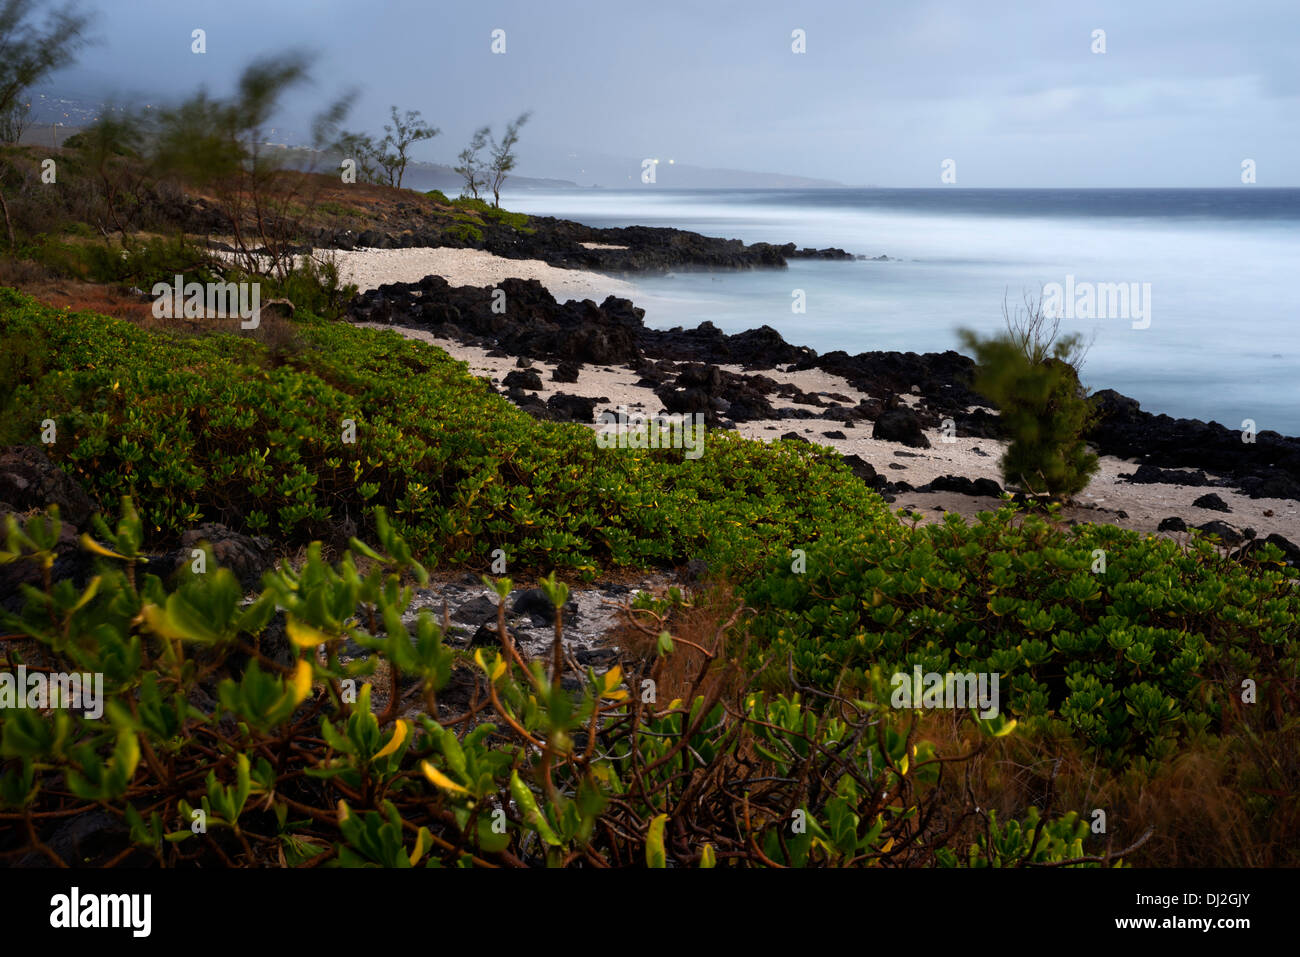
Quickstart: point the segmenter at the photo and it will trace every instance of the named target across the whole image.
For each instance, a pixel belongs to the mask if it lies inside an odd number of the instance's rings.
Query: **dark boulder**
[[[542,589],[538,588],[520,590],[512,600],[511,608],[514,613],[542,617],[549,623],[554,621],[554,607]],[[564,606],[564,620],[569,621],[574,621],[579,613],[575,601],[569,599]]]
[[[610,401],[605,397],[593,398],[583,397],[561,393],[556,393],[548,398],[546,405],[553,414],[556,421],[569,421],[589,424],[593,422],[595,406]]]
[[[41,448],[34,446],[12,446],[0,450],[0,501],[12,507],[15,511],[24,512],[53,505],[58,506],[61,520],[81,530],[93,512],[92,502],[83,488],[52,461]]]
[[[947,491],[972,496],[1000,497],[1003,493],[1002,487],[995,480],[984,478],[973,480],[960,476],[947,475],[937,477],[923,490],[934,491]]]
[[[517,369],[507,373],[503,380],[503,386],[508,389],[522,389],[538,391],[544,387],[540,374],[534,369],[521,370]]]
[[[1127,475],[1120,474],[1118,477],[1135,484],[1173,484],[1191,487],[1201,487],[1208,484],[1208,480],[1204,472],[1200,470],[1187,472],[1176,470],[1161,469],[1151,465],[1141,465],[1134,473]]]
[[[848,466],[851,472],[871,488],[878,490],[883,488],[886,482],[871,464],[856,454],[850,454],[841,456],[843,463]]]
[[[552,381],[559,383],[577,383],[581,369],[581,364],[570,360],[562,360],[553,370],[551,376]]]
[[[1231,508],[1227,505],[1219,495],[1215,493],[1207,493],[1194,500],[1193,504],[1195,507],[1227,513],[1231,513]]]
[[[1261,551],[1266,544],[1275,546],[1283,552],[1285,564],[1293,568],[1300,568],[1300,547],[1279,534],[1273,533],[1262,539],[1256,538],[1246,544],[1236,553],[1234,557],[1241,558],[1250,557]]]
[[[467,601],[450,614],[451,620],[467,624],[474,624],[497,619],[497,603],[486,596],[480,596]]]
[[[210,548],[212,561],[234,573],[244,590],[252,590],[258,586],[264,573],[274,566],[274,556],[270,540],[264,537],[252,537],[235,532],[220,523],[206,523],[183,533],[180,548],[165,559],[174,573],[191,567],[194,559],[193,551],[206,545]],[[207,571],[216,570],[209,564]]]
[[[1218,520],[1213,520],[1195,527],[1202,532],[1208,534],[1216,535],[1225,546],[1234,547],[1241,544],[1246,538],[1241,531],[1226,523]]]
[[[1181,518],[1175,516],[1162,519],[1158,526],[1158,531],[1186,532],[1188,529],[1185,521]]]
[[[905,408],[898,408],[884,413],[875,421],[871,438],[900,443],[915,448],[931,448],[931,443],[923,433],[920,421],[912,410]]]

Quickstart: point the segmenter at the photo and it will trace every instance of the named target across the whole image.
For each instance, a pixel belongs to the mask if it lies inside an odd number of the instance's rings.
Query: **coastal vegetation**
[[[467,197],[401,189],[411,147],[438,134],[417,111],[393,108],[384,139],[339,131],[349,100],[340,97],[317,116],[315,145],[357,157],[358,184],[294,168],[263,134],[282,93],[306,81],[307,60],[287,55],[254,62],[225,99],[200,92],[150,118],[113,110],[57,152],[57,190],[40,183],[43,154],[18,146],[0,150],[0,190],[9,247],[0,263],[0,451],[42,463],[48,489],[78,489],[87,516],[29,499],[0,516],[0,860],[101,866],[1082,867],[1134,865],[1290,865],[1300,863],[1298,575],[1272,543],[1231,551],[1199,532],[1176,540],[1100,524],[1068,524],[1048,501],[1078,494],[1098,466],[1086,444],[1094,408],[1078,384],[1083,344],[1053,328],[1034,305],[998,339],[967,338],[977,363],[973,385],[1006,430],[1005,478],[1024,494],[966,520],[953,513],[932,525],[891,509],[872,466],[794,437],[763,443],[712,427],[698,460],[675,448],[601,448],[588,425],[535,419],[439,348],[352,322],[355,290],[329,261],[302,255],[329,236],[364,237],[382,215],[423,229],[422,241],[521,248],[552,227],[575,255],[638,256],[627,244],[588,241],[578,224],[551,225],[499,208],[527,112],[496,137],[484,126],[459,156]],[[0,32],[33,50],[0,64],[0,116],[75,49],[85,22],[69,11],[30,31],[31,0],[0,0]],[[578,661],[561,641],[571,594],[599,580],[634,581],[677,574],[678,585],[628,595],[604,667]],[[196,282],[256,282],[270,308],[254,329],[204,315],[158,321],[146,291],[179,275]],[[997,712],[896,704],[900,675],[998,675]],[[495,594],[495,626],[466,636],[415,598],[440,576],[468,576]],[[546,655],[527,655],[506,620],[516,582],[536,582],[556,636]],[[212,546],[214,529],[267,549],[276,561],[246,578]],[[716,243],[697,262],[780,265],[793,248]],[[626,323],[612,319],[585,342],[608,362],[642,358]],[[50,707],[54,674],[103,683],[94,709]],[[57,850],[69,826],[94,835],[74,862]],[[780,345],[792,367],[802,353],[761,329],[752,348]],[[724,378],[703,364],[684,371],[699,388]],[[669,388],[671,401],[710,403],[710,393]],[[698,235],[672,235],[672,255],[689,256]],[[51,285],[95,302],[51,305]],[[871,417],[917,415],[870,398]],[[630,303],[612,298],[604,315],[636,315]]]
[[[99,862],[138,854],[164,862],[387,864],[890,865],[1112,864],[1142,849],[1152,835],[1126,826],[1119,844],[1090,830],[1082,778],[1062,771],[1047,804],[993,774],[994,754],[1018,748],[1107,775],[1108,807],[1141,805],[1141,789],[1179,774],[1189,753],[1220,767],[1210,798],[1239,794],[1252,861],[1282,863],[1295,820],[1295,719],[1276,706],[1244,707],[1242,699],[1279,705],[1295,693],[1297,580],[1269,547],[1241,563],[1199,539],[1189,548],[1101,525],[1067,529],[1048,515],[1001,512],[914,528],[826,453],[801,444],[748,442],[713,432],[698,464],[672,449],[602,455],[584,428],[529,419],[437,350],[384,333],[301,316],[286,350],[236,335],[169,335],[105,317],[54,310],[6,291],[0,325],[11,362],[3,418],[12,442],[56,423],[50,454],[102,504],[122,498],[121,518],[82,539],[98,566],[84,586],[50,574],[59,530],[39,514],[9,528],[1,561],[46,569],[7,628],[29,639],[45,668],[106,675],[109,722],[15,710],[4,721],[0,791],[13,814],[112,807],[124,827]],[[556,569],[570,580],[704,557],[730,591],[638,601],[627,613],[648,637],[605,674],[522,662],[507,639],[497,651],[447,642],[444,622],[407,614],[411,592],[434,568],[486,568],[488,547],[504,547],[517,574]],[[157,575],[145,559],[185,528],[213,518],[286,544],[338,538],[333,525],[351,517],[362,537],[327,561],[320,545],[265,578],[253,602],[212,557],[205,574]],[[889,708],[889,673],[989,669],[1004,676],[1003,712],[993,720]],[[386,702],[424,698],[418,722],[369,702],[382,689]],[[966,762],[991,790],[970,807],[959,767]],[[547,579],[554,607],[564,606],[563,580]],[[356,422],[356,445],[342,441],[343,419]],[[1163,821],[1174,845],[1187,825]],[[462,710],[439,712],[454,692]]]
[[[1011,313],[1004,304],[1005,334],[984,339],[966,329],[960,333],[964,346],[974,354],[977,364],[974,388],[997,404],[1009,445],[1000,463],[1005,480],[1027,494],[1055,499],[1067,498],[1085,489],[1098,467],[1098,456],[1087,448],[1085,437],[1096,416],[1078,377],[1086,350],[1080,335],[1059,336],[1060,320],[1045,316],[1041,302],[1027,296],[1025,309]]]

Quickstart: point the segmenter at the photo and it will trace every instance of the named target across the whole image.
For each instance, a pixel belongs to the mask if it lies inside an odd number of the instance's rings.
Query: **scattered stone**
[[[1293,568],[1300,568],[1300,547],[1279,534],[1273,533],[1263,539],[1255,538],[1247,543],[1233,557],[1242,558],[1249,557],[1262,550],[1265,545],[1274,545],[1282,551],[1284,556],[1283,560],[1285,564]]]
[[[1185,522],[1182,518],[1176,517],[1168,517],[1160,521],[1157,531],[1185,532],[1188,530]]]
[[[996,481],[985,478],[974,480],[960,476],[946,475],[935,478],[927,487],[929,491],[947,491],[970,496],[1000,497],[1003,493],[1003,489]]]
[[[882,487],[884,483],[873,466],[856,454],[842,455],[842,460],[856,476],[869,486],[878,490]]]
[[[1163,469],[1150,465],[1141,465],[1134,473],[1127,475],[1122,474],[1117,477],[1135,484],[1172,484],[1193,487],[1199,487],[1207,485],[1208,481],[1204,472],[1200,470],[1186,471]]]
[[[463,604],[450,614],[451,620],[468,624],[478,624],[490,619],[495,621],[497,614],[497,602],[486,596],[479,596]]]
[[[822,434],[825,438],[842,440],[847,438],[844,432],[838,430],[824,431]]]
[[[905,408],[900,408],[883,413],[875,422],[872,434],[873,439],[897,442],[915,448],[930,448],[931,444],[923,432],[921,423],[915,412]]]
[[[593,666],[612,665],[619,659],[619,652],[614,649],[594,649],[580,648],[574,654],[575,659],[580,665]]]
[[[553,605],[540,588],[520,590],[515,596],[510,607],[514,613],[525,615],[542,615],[548,623],[553,622],[555,613]],[[576,620],[578,613],[577,605],[573,600],[569,600],[564,607],[564,621]]]
[[[58,506],[61,520],[80,530],[89,519],[93,510],[93,504],[84,489],[52,461],[41,448],[34,446],[12,446],[0,450],[0,500],[19,512],[45,508],[50,505]]]
[[[508,389],[514,388],[539,391],[543,388],[543,383],[540,375],[536,370],[529,369],[525,370],[515,370],[508,373],[503,380],[503,385]]]
[[[1213,520],[1195,527],[1204,533],[1216,535],[1226,545],[1230,547],[1238,546],[1245,540],[1245,536],[1237,529],[1219,520]]]
[[[1231,513],[1231,509],[1217,493],[1208,493],[1194,500],[1193,505],[1200,508],[1227,513]]]
[[[582,364],[568,360],[563,360],[556,365],[551,374],[552,381],[559,383],[577,383]]]
[[[192,550],[199,548],[205,543],[211,547],[211,561],[233,572],[246,592],[257,588],[265,572],[273,567],[275,559],[271,540],[265,537],[251,537],[235,532],[220,523],[206,523],[183,533],[180,549],[169,557],[172,571],[181,571],[190,567],[193,560]]]
[[[591,398],[561,393],[556,393],[548,398],[546,405],[557,421],[570,421],[591,424],[594,419],[594,412],[596,405],[610,402],[607,397]]]
[[[697,583],[702,581],[707,577],[709,570],[708,563],[701,559],[690,559],[684,568],[679,571],[679,577],[684,583],[691,584]]]

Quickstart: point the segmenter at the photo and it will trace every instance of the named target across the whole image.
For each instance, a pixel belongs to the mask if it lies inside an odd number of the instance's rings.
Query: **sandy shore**
[[[396,282],[417,282],[427,276],[436,274],[456,286],[489,286],[508,278],[537,279],[560,301],[571,299],[592,299],[599,303],[610,295],[631,298],[634,288],[631,283],[594,272],[556,267],[539,260],[507,259],[482,250],[420,247],[397,249],[318,250],[316,256],[335,260],[344,281],[356,284],[360,290],[372,289],[384,284]]]
[[[1136,470],[1136,463],[1104,455],[1097,474],[1064,515],[1081,521],[1105,522],[1150,533],[1167,517],[1180,517],[1191,526],[1218,519],[1238,528],[1253,528],[1260,537],[1276,532],[1293,541],[1300,540],[1300,503],[1282,499],[1254,499],[1231,489],[1159,484],[1131,484],[1118,476]],[[471,249],[418,248],[386,250],[330,251],[345,278],[365,290],[389,282],[413,282],[435,273],[454,285],[484,286],[510,277],[539,279],[557,299],[588,298],[600,301],[610,294],[635,299],[633,284],[592,272],[563,269],[535,260],[514,260]],[[995,439],[956,437],[948,441],[935,430],[927,430],[931,449],[910,449],[896,443],[872,439],[869,421],[851,425],[826,419],[779,419],[740,423],[737,432],[748,439],[771,441],[791,432],[845,454],[857,454],[890,480],[919,487],[944,474],[1002,482],[998,464],[1006,444]],[[575,384],[550,381],[554,363],[533,362],[543,379],[542,401],[557,392],[607,400],[596,407],[596,414],[621,407],[655,413],[663,407],[652,389],[635,385],[641,375],[629,368],[586,366]],[[517,367],[514,357],[489,357],[487,350],[436,337],[423,329],[372,325],[437,345],[454,358],[467,362],[472,374],[489,377],[498,387],[506,374]],[[942,492],[906,492],[898,494],[895,509],[915,509],[927,520],[939,520],[947,510],[970,517],[998,505],[997,499]],[[792,383],[805,392],[849,396],[850,406],[867,397],[843,379],[818,369],[789,373],[776,370],[764,373],[777,381]],[[1216,493],[1231,510],[1227,513],[1196,507],[1192,502],[1209,492]],[[720,365],[725,371],[744,372],[739,366]],[[844,438],[827,437],[826,432],[843,433]],[[916,396],[902,396],[904,402],[917,402]]]
[[[1136,463],[1103,455],[1097,475],[1064,515],[1079,521],[1103,522],[1154,534],[1162,519],[1178,516],[1191,526],[1217,519],[1239,528],[1252,527],[1261,538],[1275,532],[1293,541],[1300,539],[1300,502],[1278,499],[1254,499],[1231,489],[1158,484],[1132,484],[1118,477],[1136,470]],[[944,474],[1003,481],[997,464],[1007,444],[996,439],[956,437],[947,443],[937,430],[925,430],[931,449],[911,449],[892,442],[872,439],[870,422],[859,422],[853,427],[826,419],[776,419],[739,423],[737,433],[749,439],[770,441],[792,432],[845,454],[857,454],[890,480],[921,486]],[[628,367],[585,366],[577,383],[556,383],[549,379],[555,364],[536,360],[531,366],[541,374],[544,388],[537,393],[543,401],[556,392],[608,400],[597,405],[596,415],[623,405],[630,410],[659,411],[662,405],[651,389],[634,385],[641,375]],[[426,330],[367,324],[435,345],[467,364],[471,373],[489,378],[499,387],[505,375],[517,367],[515,358],[489,356],[486,350],[435,336]],[[938,521],[948,510],[969,517],[998,506],[998,499],[945,492],[899,492],[894,508],[918,511],[926,521]],[[810,393],[834,392],[849,396],[854,404],[866,395],[853,389],[846,380],[815,369],[789,374],[779,370],[763,373],[780,382],[789,382]],[[1197,507],[1191,503],[1208,492],[1214,492],[1230,507],[1230,514]],[[825,432],[843,432],[844,439],[826,437]],[[727,371],[742,372],[741,367],[722,365]]]

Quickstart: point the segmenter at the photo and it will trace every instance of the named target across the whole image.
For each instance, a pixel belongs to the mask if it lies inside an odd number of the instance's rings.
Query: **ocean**
[[[1062,304],[1061,334],[1076,332],[1093,341],[1081,373],[1089,389],[1113,388],[1138,400],[1146,411],[1218,421],[1236,430],[1248,419],[1255,427],[1300,436],[1300,308],[1295,291],[1300,272],[1300,190],[1244,186],[1234,189],[827,189],[805,190],[520,190],[503,196],[502,205],[515,211],[563,217],[596,226],[666,225],[725,238],[843,249],[869,259],[851,262],[792,260],[788,270],[675,272],[664,277],[633,277],[648,326],[690,328],[707,319],[728,333],[768,324],[793,343],[827,351],[939,351],[958,347],[958,328],[989,334],[1004,328],[1003,306],[1023,308],[1024,294]]]

